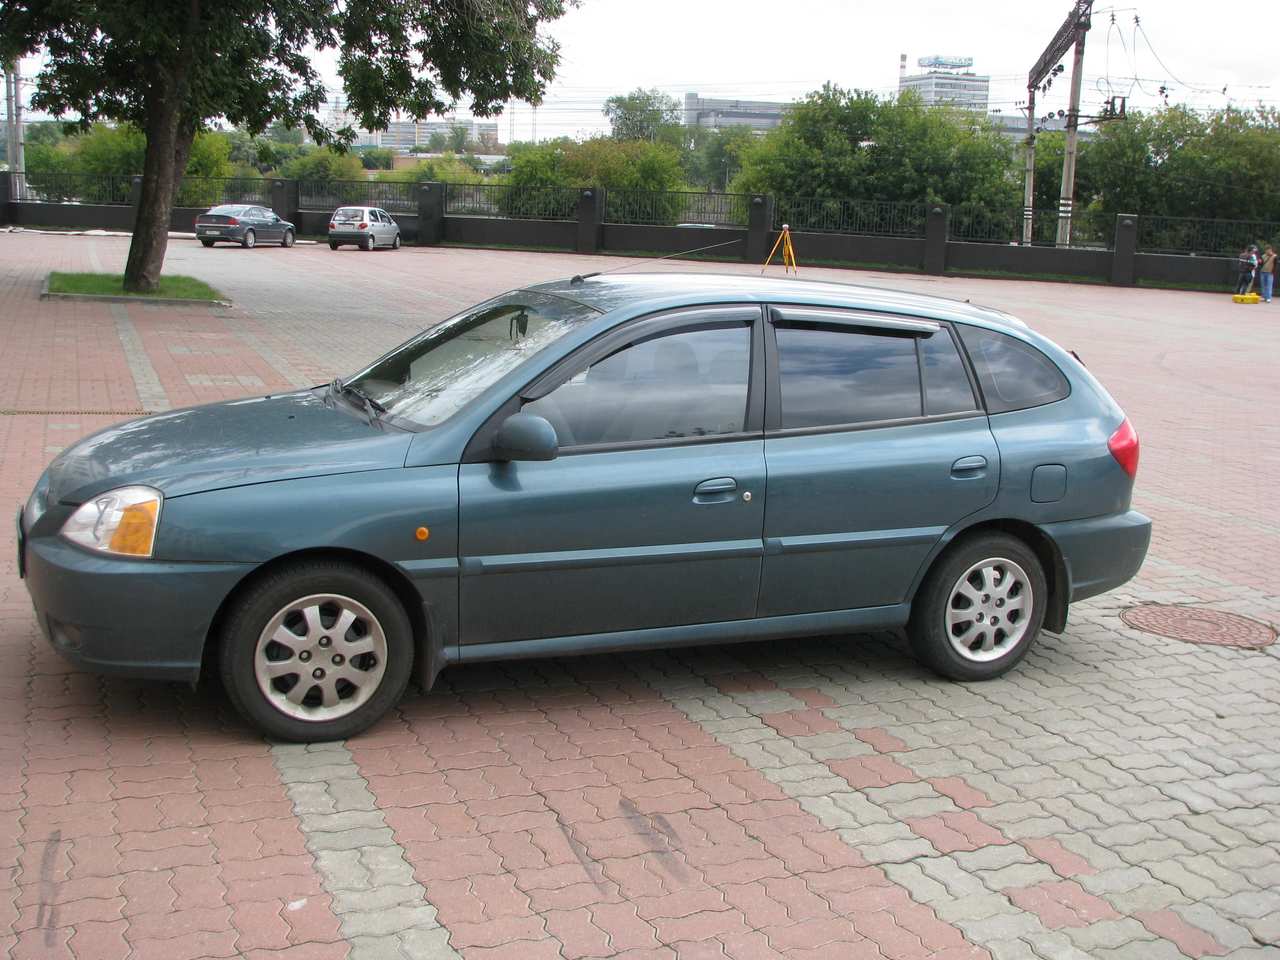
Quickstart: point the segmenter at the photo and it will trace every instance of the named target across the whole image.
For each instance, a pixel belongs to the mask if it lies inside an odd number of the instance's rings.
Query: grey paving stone
[[[1038,918],[1033,913],[1019,912],[991,916],[983,919],[957,919],[954,924],[962,929],[968,938],[978,943],[988,944],[994,941],[1011,939],[1039,932],[1044,929]]]
[[[913,899],[920,903],[929,904],[952,899],[952,895],[944,884],[926,874],[923,865],[925,860],[898,863],[884,863],[882,868],[891,881],[907,889]]]
[[[951,898],[960,898],[973,895],[984,895],[989,892],[985,885],[978,879],[977,875],[963,869],[949,855],[915,861],[913,865],[918,866],[925,876],[942,884]]]
[[[878,864],[909,861],[919,857],[937,856],[938,851],[926,840],[919,838],[892,840],[881,843],[854,843],[848,835],[850,831],[840,831],[841,838],[855,847],[869,863]]]
[[[364,936],[386,936],[414,927],[438,927],[435,908],[428,904],[414,905],[401,905],[348,913],[341,916],[342,934],[349,939]]]
[[[335,893],[333,902],[335,913],[341,915],[349,913],[374,911],[396,906],[422,904],[423,888],[419,883],[392,885],[384,882],[369,890],[345,890]]]
[[[1007,897],[996,893],[985,892],[967,895],[946,903],[935,905],[935,912],[940,919],[952,923],[963,921],[977,921],[1000,915],[1018,915],[1025,913],[1010,902]]]
[[[362,935],[351,939],[348,960],[407,960],[402,948],[402,943],[399,937],[395,935],[386,935],[380,936]]]
[[[1212,907],[1200,902],[1173,905],[1171,909],[1189,923],[1203,930],[1229,950],[1245,947],[1253,947],[1257,944],[1249,930],[1244,926],[1224,916]]]
[[[1091,956],[1104,949],[1113,949],[1135,941],[1148,942],[1157,939],[1138,921],[1131,918],[1123,918],[1116,920],[1097,921],[1084,927],[1064,928],[1061,932],[1067,936],[1073,943]]]
[[[299,818],[301,827],[305,833],[324,833],[345,831],[357,828],[369,828],[374,829],[386,827],[382,811],[357,811],[331,813],[305,814]]]
[[[1035,952],[1036,956],[1042,960],[1091,960],[1090,956],[1078,947],[1074,945],[1066,935],[1057,931],[1046,931],[1024,935],[1024,940],[1029,943]]]
[[[989,845],[973,851],[961,851],[951,854],[952,858],[965,872],[992,871],[1016,864],[1031,865],[1039,862],[1021,846],[1017,844]]]
[[[357,828],[331,832],[319,832],[308,835],[307,840],[308,845],[313,851],[330,850],[349,850],[374,846],[396,846],[391,829],[386,827],[375,828]]]
[[[448,932],[442,928],[429,929],[425,928],[414,928],[402,932],[399,936],[406,956],[412,960],[456,960],[458,954],[449,944]]]

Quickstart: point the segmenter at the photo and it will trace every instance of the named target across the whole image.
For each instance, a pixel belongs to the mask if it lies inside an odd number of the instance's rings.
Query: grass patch
[[[1012,271],[1008,270],[974,268],[976,269],[947,270],[945,275],[951,277],[993,278],[1018,280],[1068,283],[1092,285],[1109,285],[1108,280],[1098,277],[1091,277],[1066,274]]]
[[[156,290],[146,294],[137,294],[124,291],[122,275],[99,273],[72,273],[52,272],[49,276],[49,293],[119,296],[123,295],[145,297],[152,296],[162,298],[202,300],[218,300],[225,299],[221,293],[203,282],[191,277],[176,275],[163,275]]]
[[[1147,279],[1140,279],[1136,281],[1137,286],[1145,288],[1226,294],[1234,293],[1234,287],[1227,284],[1214,284],[1179,281],[1159,281]]]

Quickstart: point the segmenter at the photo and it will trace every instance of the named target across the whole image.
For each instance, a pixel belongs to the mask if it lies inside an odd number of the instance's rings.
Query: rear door
[[[997,493],[1000,466],[998,450],[949,326],[851,311],[783,308],[772,310],[766,338],[770,361],[765,450],[768,478],[763,571],[759,617],[889,605],[901,603],[923,560],[948,527],[990,503]]]
[[[759,586],[764,503],[763,354],[759,305],[681,311],[641,320],[590,344],[508,406],[545,417],[555,427],[560,445],[559,458],[546,462],[491,463],[470,453],[460,468],[461,536],[461,639],[464,644],[519,641],[745,619],[754,616]],[[483,430],[472,446],[483,453]]]

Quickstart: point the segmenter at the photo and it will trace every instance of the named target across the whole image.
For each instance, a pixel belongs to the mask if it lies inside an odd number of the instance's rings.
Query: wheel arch
[[[921,585],[932,571],[959,545],[974,537],[987,533],[1003,533],[1019,540],[1034,552],[1044,571],[1048,589],[1043,629],[1053,633],[1061,633],[1066,625],[1070,592],[1070,577],[1060,550],[1051,537],[1033,523],[1013,518],[1000,518],[980,521],[970,526],[954,531],[944,538],[918,574],[911,593],[913,603]]]
[[[314,559],[341,560],[363,568],[379,577],[393,592],[402,605],[413,630],[414,675],[425,689],[430,689],[444,662],[442,631],[433,628],[421,596],[408,576],[392,563],[368,553],[347,548],[319,547],[303,549],[283,554],[261,564],[245,575],[222,600],[207,630],[201,661],[201,675],[216,675],[215,663],[224,624],[236,600],[263,578],[291,564]]]

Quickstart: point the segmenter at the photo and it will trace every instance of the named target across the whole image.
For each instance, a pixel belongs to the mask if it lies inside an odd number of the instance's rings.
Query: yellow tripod
[[[795,272],[798,277],[798,268],[788,224],[783,224],[780,234],[762,268],[761,272],[762,276],[780,247],[781,249],[785,273]]]

